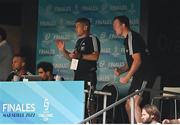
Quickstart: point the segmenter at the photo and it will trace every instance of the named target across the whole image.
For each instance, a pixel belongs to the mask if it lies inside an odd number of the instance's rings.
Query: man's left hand
[[[123,76],[125,77],[121,77],[119,81],[120,83],[124,84],[129,83],[127,82],[131,79],[127,76]]]

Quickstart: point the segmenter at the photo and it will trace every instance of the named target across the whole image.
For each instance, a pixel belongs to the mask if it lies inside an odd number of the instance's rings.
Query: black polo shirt
[[[92,35],[89,35],[89,36],[82,38],[78,39],[75,46],[75,51],[76,51],[81,54],[92,54],[94,52],[100,52],[100,42],[98,38]],[[83,73],[96,71],[97,67],[97,61],[94,61],[82,60],[80,57],[77,69],[75,72],[79,72]]]
[[[134,75],[134,76],[138,75],[138,76],[142,77],[146,75],[148,75],[148,74],[150,70],[149,71],[150,63],[150,54],[141,35],[133,31],[130,31],[124,41],[125,51],[126,55],[127,63],[129,67],[130,68],[133,62],[133,60],[132,55],[136,53],[140,53],[141,57],[141,60],[142,62],[139,68]]]

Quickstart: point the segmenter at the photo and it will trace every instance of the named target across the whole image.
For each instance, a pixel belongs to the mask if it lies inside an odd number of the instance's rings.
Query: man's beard
[[[147,124],[151,124],[152,123],[152,119],[150,115],[148,119],[145,119],[147,120],[143,123]]]

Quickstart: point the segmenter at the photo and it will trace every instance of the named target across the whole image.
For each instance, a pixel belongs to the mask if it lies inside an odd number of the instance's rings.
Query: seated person
[[[9,75],[6,81],[22,81],[23,77],[23,75],[32,75],[31,73],[27,71],[26,66],[26,60],[24,56],[20,55],[15,55],[13,56],[12,65],[12,71]]]
[[[145,105],[142,109],[142,114],[141,119],[142,117],[142,123],[145,124],[160,124],[160,113],[156,106],[154,105]]]
[[[38,75],[40,76],[43,81],[55,81],[56,79],[53,73],[53,65],[51,63],[47,62],[40,62],[37,66]],[[61,77],[57,80],[62,81],[64,81],[64,79],[65,78]]]

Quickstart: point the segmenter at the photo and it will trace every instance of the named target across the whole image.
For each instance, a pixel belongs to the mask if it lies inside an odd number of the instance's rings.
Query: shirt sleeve
[[[93,51],[96,52],[100,52],[100,42],[98,38],[92,35],[91,35],[93,47]]]
[[[132,41],[133,54],[137,53],[141,53],[144,52],[145,48],[145,43],[142,37],[139,35],[140,36],[135,36],[133,40]]]

